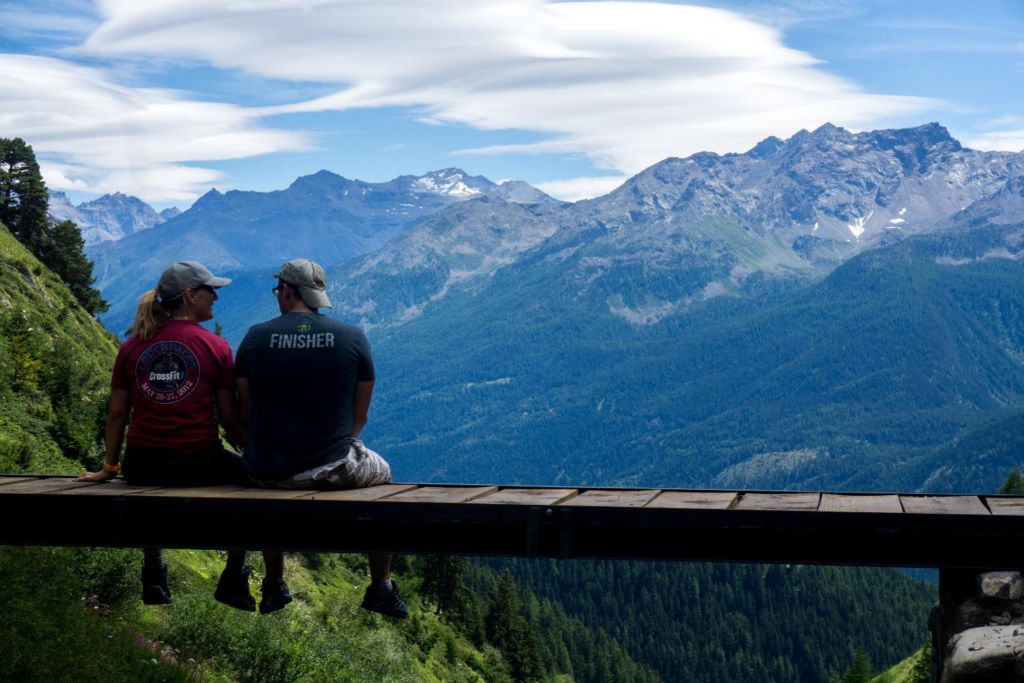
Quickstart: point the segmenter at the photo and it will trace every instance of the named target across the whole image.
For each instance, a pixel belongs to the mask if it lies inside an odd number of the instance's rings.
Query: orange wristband
[[[121,468],[121,464],[115,464],[111,465],[105,462],[104,461],[103,467],[103,471],[109,473],[115,473],[115,474],[119,472]]]

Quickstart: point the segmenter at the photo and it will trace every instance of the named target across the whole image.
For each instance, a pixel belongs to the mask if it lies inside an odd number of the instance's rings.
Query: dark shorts
[[[242,484],[247,482],[242,470],[240,456],[217,444],[199,452],[183,453],[179,450],[141,447],[128,447],[125,451],[122,473],[128,484],[166,486],[206,486],[222,484]]]

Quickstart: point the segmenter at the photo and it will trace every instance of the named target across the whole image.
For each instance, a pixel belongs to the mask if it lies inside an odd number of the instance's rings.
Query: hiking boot
[[[141,575],[143,603],[147,605],[163,605],[172,603],[171,594],[167,582],[167,565],[162,562],[157,565],[144,564]]]
[[[227,565],[220,576],[214,596],[217,601],[240,610],[251,612],[256,611],[256,602],[249,589],[249,577],[252,572],[252,568],[244,564],[240,570],[229,569]]]
[[[262,596],[259,607],[260,614],[268,614],[274,612],[283,608],[293,600],[287,584],[284,580],[264,579],[261,588]]]
[[[376,583],[370,585],[366,590],[361,606],[364,609],[382,614],[391,618],[404,619],[409,616],[409,610],[400,596],[397,584],[392,581],[393,589],[389,592],[382,591]]]

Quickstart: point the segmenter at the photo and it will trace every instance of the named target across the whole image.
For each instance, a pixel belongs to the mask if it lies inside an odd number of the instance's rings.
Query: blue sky
[[[210,188],[272,190],[322,168],[371,182],[453,166],[494,179],[520,178],[564,199],[596,196],[661,158],[703,151],[743,152],[768,135],[785,136],[829,122],[855,130],[909,126],[938,120],[968,147],[1024,151],[1024,4],[1018,0],[802,0],[697,2],[550,2],[543,0],[380,0],[365,3],[352,0],[23,0],[0,3],[0,137],[21,136],[34,146],[48,184],[80,201],[116,190],[136,195],[157,207],[186,206]]]

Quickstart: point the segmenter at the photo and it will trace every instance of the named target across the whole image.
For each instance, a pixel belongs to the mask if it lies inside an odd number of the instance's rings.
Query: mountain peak
[[[215,188],[212,188],[196,200],[191,207],[193,209],[201,209],[206,205],[221,199],[224,195]]]
[[[915,133],[919,136],[933,143],[946,142],[951,142],[959,144],[951,135],[946,127],[936,122],[931,122],[908,130]]]
[[[428,177],[443,178],[457,177],[462,178],[467,176],[466,172],[459,168],[455,167],[448,167],[450,168],[441,169],[429,172],[419,177]]]
[[[296,178],[290,185],[288,189],[306,186],[317,186],[343,184],[352,182],[340,175],[326,169],[322,169],[314,173]]]
[[[113,204],[124,205],[148,206],[138,198],[130,195],[127,195],[119,191],[112,193],[105,194],[94,200],[87,202],[78,208],[89,206],[100,206]]]
[[[486,190],[494,186],[492,182],[481,176],[470,176],[461,169],[452,167],[430,172],[413,179],[411,185],[411,191],[419,193],[444,195],[459,199],[463,199],[481,195]]]
[[[891,149],[895,147],[916,146],[927,148],[941,148],[956,152],[963,150],[959,141],[952,137],[947,129],[938,123],[933,122],[912,128],[879,130],[864,134],[872,137],[884,149]]]
[[[310,175],[304,177],[310,178],[325,179],[335,179],[339,178],[344,179],[344,177],[338,174],[333,172],[326,169],[322,169]]]
[[[816,136],[842,134],[847,133],[845,129],[835,125],[830,122],[826,122],[813,131],[811,134]]]
[[[775,136],[769,136],[760,142],[747,152],[747,155],[755,158],[764,159],[772,156],[785,147],[785,142]]]

